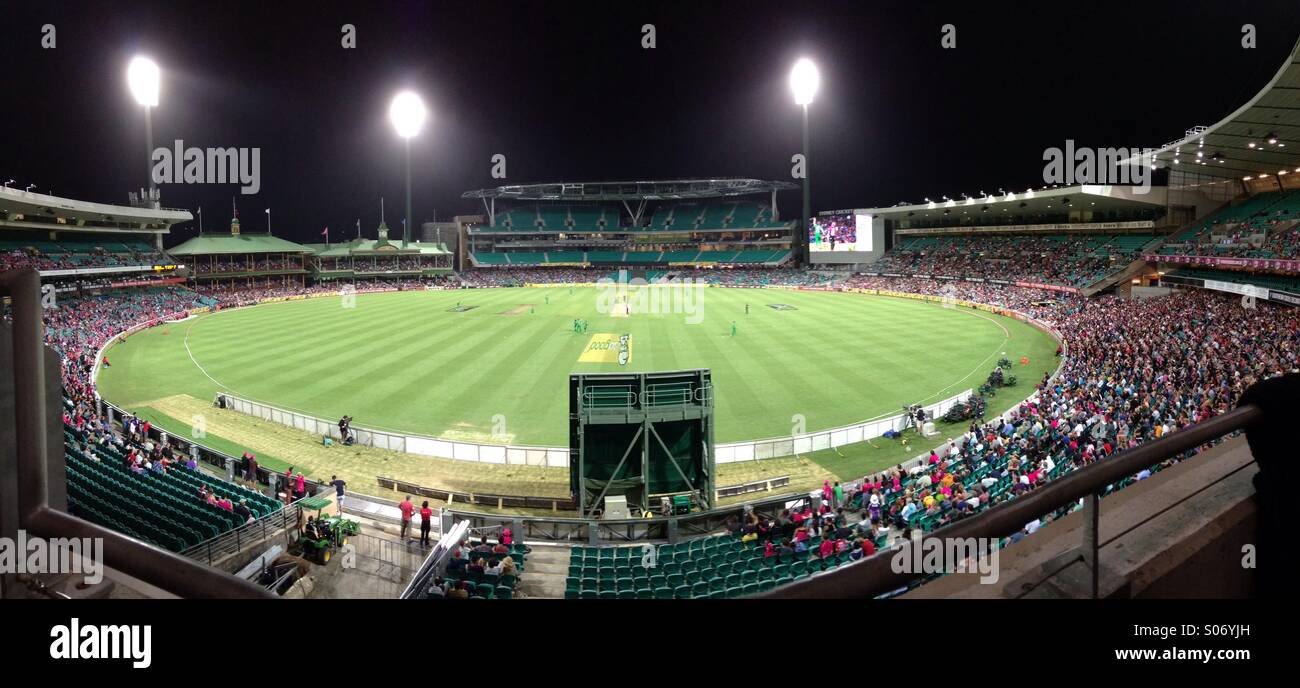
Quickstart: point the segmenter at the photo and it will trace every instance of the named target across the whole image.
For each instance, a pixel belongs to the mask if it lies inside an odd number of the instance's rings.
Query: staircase
[[[515,598],[552,599],[560,599],[564,597],[570,557],[570,547],[566,545],[531,544],[532,549],[526,556],[526,569],[521,577],[515,594]]]
[[[1129,263],[1125,268],[1081,289],[1080,293],[1086,297],[1090,297],[1115,285],[1120,284],[1147,270],[1149,266],[1146,261],[1139,258]]]

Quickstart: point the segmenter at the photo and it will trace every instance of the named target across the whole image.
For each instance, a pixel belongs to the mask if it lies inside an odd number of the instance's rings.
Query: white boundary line
[[[996,350],[987,356],[970,372],[963,376],[957,378],[957,381],[930,395],[930,397],[923,397],[919,399],[918,403],[935,398],[958,385],[967,378],[978,373],[980,368],[982,368],[997,354]],[[969,311],[957,311],[969,315],[979,317],[979,319],[987,320],[991,323],[997,325],[997,328],[1002,330],[1002,343],[996,347],[1001,350],[1007,343],[1011,341],[1011,334],[1002,324],[988,316],[980,315],[980,313]],[[883,297],[884,294],[862,294],[865,297],[871,297],[875,295],[875,297]],[[928,303],[944,308],[943,306],[934,302],[923,302]]]
[[[196,359],[192,353],[189,343],[190,332],[197,323],[202,320],[204,316],[200,316],[187,326],[183,343],[188,356],[196,368],[206,377],[219,387],[232,392],[236,391],[220,382],[210,375]]]

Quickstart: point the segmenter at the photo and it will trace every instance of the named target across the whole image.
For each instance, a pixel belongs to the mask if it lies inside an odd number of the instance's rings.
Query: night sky
[[[1265,84],[1300,36],[1300,2],[965,2],[851,2],[408,2],[15,2],[0,0],[0,58],[4,91],[0,176],[59,196],[124,204],[128,192],[146,184],[143,113],[125,86],[125,66],[135,53],[149,54],[164,70],[161,104],[153,114],[155,145],[261,147],[262,189],[257,196],[240,196],[236,185],[163,185],[164,206],[203,209],[207,231],[226,226],[235,195],[247,230],[264,229],[264,207],[272,208],[275,235],[312,242],[326,225],[335,239],[353,235],[356,218],[372,237],[384,195],[390,227],[399,228],[404,191],[402,145],[387,119],[388,99],[402,87],[421,92],[432,118],[412,147],[416,222],[481,211],[481,204],[459,197],[464,190],[514,183],[735,176],[790,180],[790,156],[800,149],[800,120],[786,77],[796,57],[810,56],[822,70],[822,88],[811,111],[813,210],[892,205],[900,201],[1041,185],[1042,151],[1069,138],[1091,146],[1157,146],[1229,114]],[[490,157],[506,155],[508,179],[492,179]],[[1241,48],[1243,23],[1257,26],[1258,48]],[[342,49],[340,27],[356,25],[357,49]],[[41,26],[55,24],[57,48],[41,49]],[[957,48],[940,48],[943,24],[956,25]],[[655,25],[657,47],[643,50],[641,26]],[[198,227],[177,226],[167,244],[193,236]],[[781,198],[783,210],[796,211],[800,198],[794,191]]]

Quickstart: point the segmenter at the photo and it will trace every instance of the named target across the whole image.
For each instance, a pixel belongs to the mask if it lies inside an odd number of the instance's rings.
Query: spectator
[[[407,539],[407,535],[415,508],[411,501],[411,497],[408,494],[398,506],[401,516],[401,522],[399,539],[404,543]]]
[[[432,516],[432,511],[427,500],[424,500],[420,509],[421,523],[421,536],[420,541],[423,546],[428,547],[431,545],[430,533]]]
[[[346,481],[341,480],[336,475],[331,477],[330,485],[334,487],[336,491],[336,497],[339,513],[342,514],[346,495],[345,494]],[[427,507],[427,502],[425,504]]]

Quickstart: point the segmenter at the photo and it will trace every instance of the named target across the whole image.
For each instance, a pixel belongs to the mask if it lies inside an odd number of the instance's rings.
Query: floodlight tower
[[[811,212],[810,205],[810,163],[809,108],[818,89],[820,80],[819,73],[814,63],[806,58],[801,58],[795,64],[790,74],[790,85],[796,104],[802,106],[802,140],[804,164],[803,189],[803,202],[801,224],[796,243],[798,265],[808,265],[808,223]]]
[[[426,119],[426,111],[423,103],[418,95],[410,91],[404,91],[397,94],[391,102],[389,111],[390,119],[396,131],[405,140],[406,168],[406,212],[403,230],[403,244],[409,243],[412,222],[411,199],[411,167],[410,140],[419,133]]]
[[[160,70],[156,63],[147,57],[137,56],[129,64],[127,72],[128,86],[137,102],[144,107],[145,119],[147,153],[146,157],[149,194],[148,202],[152,204],[155,188],[152,173],[152,154],[153,146],[151,120],[151,109],[159,104]]]

